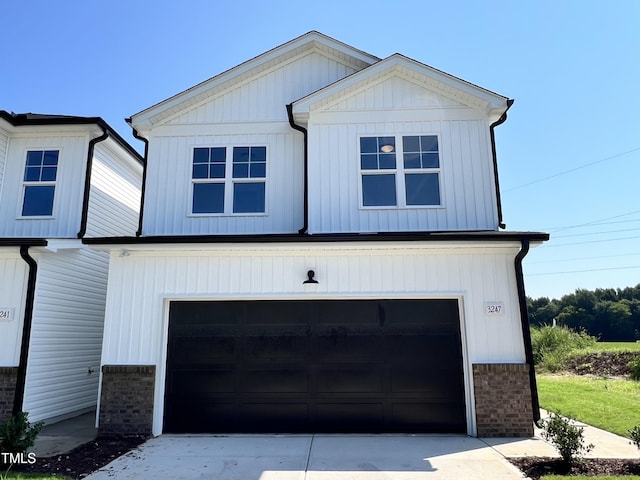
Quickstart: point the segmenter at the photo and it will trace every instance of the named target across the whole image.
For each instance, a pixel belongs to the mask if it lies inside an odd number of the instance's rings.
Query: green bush
[[[542,420],[542,434],[543,438],[551,442],[558,451],[564,462],[569,465],[573,464],[579,459],[582,454],[590,452],[595,446],[591,444],[585,445],[583,435],[583,427],[576,426],[572,420],[552,412],[547,420]]]
[[[9,419],[5,424],[0,427],[0,452],[9,453],[24,453],[26,450],[34,445],[36,437],[45,423],[41,422],[30,424],[28,420],[28,413],[24,412],[20,412]]]
[[[597,343],[597,339],[589,335],[584,331],[576,332],[564,326],[547,326],[540,327],[531,327],[531,337],[534,360],[535,364],[540,366],[545,369],[553,372],[562,369],[567,358],[572,351],[592,346]]]
[[[640,424],[639,424],[628,430],[628,432],[633,444],[639,449],[640,449]]]
[[[628,365],[630,369],[631,370],[630,375],[633,380],[640,380],[640,356],[638,356],[630,362],[629,361]]]

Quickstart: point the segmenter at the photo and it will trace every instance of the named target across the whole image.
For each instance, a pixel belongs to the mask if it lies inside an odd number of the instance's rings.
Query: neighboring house
[[[134,235],[137,227],[141,191],[142,157],[100,118],[28,114],[15,114],[0,110],[0,423],[21,410],[29,412],[29,420],[52,422],[95,409],[98,396],[100,361],[109,258],[105,253],[92,250],[82,243],[81,238]]]
[[[486,436],[531,435],[538,412],[521,263],[529,248],[549,238],[545,233],[503,232],[493,130],[505,120],[511,100],[398,54],[380,59],[316,32],[310,32],[132,116],[128,121],[146,147],[142,210],[137,238],[89,238],[83,242],[111,255],[102,362],[99,426],[102,433],[283,432],[447,432]]]

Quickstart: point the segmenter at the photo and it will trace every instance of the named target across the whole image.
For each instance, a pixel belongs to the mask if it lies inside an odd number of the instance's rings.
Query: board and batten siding
[[[92,165],[90,194],[86,236],[91,237],[126,236],[134,235],[138,227],[141,193],[142,166],[129,159],[121,152],[116,151],[103,141],[95,145]]]
[[[8,308],[12,310],[13,318],[9,321],[0,319],[0,366],[18,366],[23,325],[29,268],[25,261],[21,258],[18,247],[1,247],[0,252],[0,308]]]
[[[463,349],[466,353],[465,368],[468,373],[473,363],[523,363],[525,359],[513,262],[520,245],[484,247],[433,245],[419,248],[410,244],[383,246],[335,244],[315,247],[282,245],[271,248],[258,245],[212,249],[208,251],[190,251],[183,245],[172,251],[114,251],[111,256],[109,293],[107,301],[102,365],[156,365],[155,400],[153,434],[162,433],[162,418],[168,306],[172,299],[224,300],[229,299],[315,299],[457,298],[461,303]],[[498,316],[485,316],[485,302],[501,302],[505,308]],[[310,268],[316,271],[317,286],[302,285]],[[467,385],[467,394],[473,390]]]
[[[75,238],[80,226],[84,179],[89,135],[56,135],[52,134],[35,137],[13,135],[9,144],[0,200],[0,237],[63,238]],[[49,218],[37,218],[21,217],[23,197],[23,181],[27,150],[59,150],[59,155],[53,207],[53,215]]]
[[[50,419],[96,408],[97,399],[108,269],[108,254],[82,248],[43,253],[39,260],[38,273],[25,391],[24,410],[29,412],[31,421]]]
[[[302,134],[292,130],[287,123],[278,123],[271,127],[278,133],[243,135],[220,135],[152,137],[150,142],[145,194],[145,203],[143,219],[143,235],[249,234],[268,233],[296,233],[303,225],[303,170],[304,162]],[[221,215],[192,215],[192,160],[194,147],[211,147],[216,146],[267,146],[267,171],[265,191],[265,214]]]
[[[354,67],[320,53],[311,51],[292,58],[286,62],[272,67],[255,76],[234,83],[232,88],[219,94],[186,112],[177,115],[167,123],[175,125],[210,123],[259,122],[287,121],[286,105],[355,72]]]
[[[481,112],[401,78],[391,75],[368,87],[331,101],[324,100],[311,108],[309,123],[309,223],[309,233],[407,231],[498,230],[498,224],[494,172],[490,142],[489,121]],[[437,135],[439,140],[441,206],[396,208],[362,207],[359,144],[360,136],[395,136],[399,142],[402,135]],[[401,164],[402,158],[397,154],[396,163]],[[397,190],[398,197],[405,192]]]
[[[9,139],[8,135],[0,128],[0,203],[2,199],[3,182],[5,167],[8,147]]]

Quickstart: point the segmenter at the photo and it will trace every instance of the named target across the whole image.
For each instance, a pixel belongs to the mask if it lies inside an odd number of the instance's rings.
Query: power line
[[[627,257],[632,256],[636,256],[640,255],[640,252],[636,253],[628,253],[613,255],[592,256],[588,257],[582,257],[566,259],[561,259],[542,261],[530,262],[526,262],[527,265],[542,264],[551,263],[570,262],[577,261],[598,259],[611,258]]]
[[[612,230],[597,232],[586,233],[576,234],[553,236],[553,238],[565,238],[572,237],[585,236],[616,233],[622,232],[635,231],[640,230],[640,228],[631,228],[633,229],[628,229]]]
[[[609,217],[599,219],[580,224],[570,226],[558,227],[553,227],[540,230],[547,230],[551,232],[555,231],[557,232],[580,227],[593,225],[607,220],[611,220],[638,213],[640,213],[640,210],[637,210]],[[631,221],[636,221],[635,219]]]
[[[590,272],[601,271],[616,270],[629,269],[633,269],[640,268],[640,264],[635,266],[619,267],[597,269],[575,270],[571,271],[551,272],[544,273],[524,274],[527,276],[532,276],[553,275],[565,274],[576,273]]]
[[[579,242],[568,243],[558,244],[544,244],[539,248],[546,248],[559,247],[584,244],[599,243],[626,240],[640,238],[640,236],[630,236],[632,237],[627,237],[611,239],[595,240],[591,241]]]
[[[639,150],[640,150],[640,147],[636,147],[636,148],[620,153],[601,159],[567,170],[558,173],[536,180],[507,189],[502,192],[505,193],[521,188],[528,186],[569,173],[592,166],[599,163],[617,158]]]

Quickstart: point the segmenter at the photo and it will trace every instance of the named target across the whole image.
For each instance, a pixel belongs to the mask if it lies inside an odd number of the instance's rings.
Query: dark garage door
[[[447,432],[466,433],[466,418],[458,304],[456,300],[339,300],[335,301],[270,301],[172,302],[170,309],[164,419],[164,433],[256,433]]]

